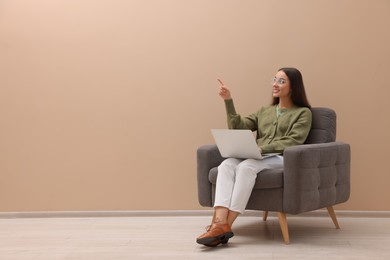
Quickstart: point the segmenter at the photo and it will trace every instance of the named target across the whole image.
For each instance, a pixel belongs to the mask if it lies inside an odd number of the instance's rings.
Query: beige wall
[[[390,67],[390,0],[358,1],[221,0],[132,0],[127,1],[91,0],[39,0],[35,1],[3,0],[0,8],[0,211],[61,210],[130,210],[201,209],[197,202],[195,153],[198,146],[212,142],[210,128],[226,128],[223,103],[217,95],[217,77],[222,77],[230,87],[240,114],[247,114],[270,102],[270,79],[280,66],[297,66],[303,73],[309,98],[313,106],[333,107],[338,113],[338,139],[350,143],[352,148],[352,192],[350,200],[336,208],[355,210],[390,210],[390,176],[388,157],[390,116],[386,102],[390,93],[389,75]]]

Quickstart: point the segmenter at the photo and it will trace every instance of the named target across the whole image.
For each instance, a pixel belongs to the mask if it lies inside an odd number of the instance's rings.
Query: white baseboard
[[[187,217],[206,216],[212,216],[213,213],[211,209],[206,210],[156,210],[140,211],[136,210],[122,211],[41,211],[19,212],[0,212],[0,218],[53,218],[80,217],[182,217],[189,216]],[[336,215],[339,217],[363,217],[386,218],[390,218],[390,211],[365,211],[343,210],[336,210]],[[327,210],[321,209],[323,210],[318,210],[295,215],[288,215],[288,217],[321,217],[328,216]],[[262,216],[262,211],[254,211],[250,210],[245,212],[242,216]],[[269,212],[269,217],[277,216],[275,212]]]

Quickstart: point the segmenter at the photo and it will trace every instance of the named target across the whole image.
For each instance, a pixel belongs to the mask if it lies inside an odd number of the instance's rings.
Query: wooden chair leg
[[[266,221],[268,216],[268,211],[264,211],[263,214],[263,221]]]
[[[333,222],[336,227],[336,229],[340,229],[340,226],[339,226],[335,212],[332,206],[328,207],[327,208],[328,212]]]
[[[286,214],[283,212],[278,212],[279,223],[281,228],[282,233],[285,244],[289,244],[289,238],[288,227],[287,223]]]

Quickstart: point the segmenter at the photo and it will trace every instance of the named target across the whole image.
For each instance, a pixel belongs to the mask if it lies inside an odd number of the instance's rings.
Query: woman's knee
[[[239,165],[236,169],[236,178],[245,178],[256,179],[259,171],[257,168],[252,167],[248,165]]]
[[[236,171],[237,166],[240,162],[240,161],[234,158],[229,158],[225,160],[218,166],[218,176],[222,176],[223,175],[230,178],[234,178]]]
[[[226,169],[235,171],[241,160],[233,158],[227,158],[229,159],[225,159],[218,167],[218,170],[221,170]]]

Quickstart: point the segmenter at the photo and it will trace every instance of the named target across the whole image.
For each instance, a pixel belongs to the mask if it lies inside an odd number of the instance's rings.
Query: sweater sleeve
[[[276,137],[268,143],[262,144],[260,147],[263,153],[279,152],[283,153],[284,149],[290,146],[303,144],[307,137],[311,128],[312,117],[310,109],[304,109],[299,115],[297,119],[291,126],[288,132],[280,137]]]
[[[257,117],[256,113],[254,113],[246,117],[242,117],[241,115],[237,114],[234,105],[232,98],[231,99],[225,100],[225,105],[227,116],[227,120],[228,128],[231,129],[249,129],[253,131],[257,131]]]

